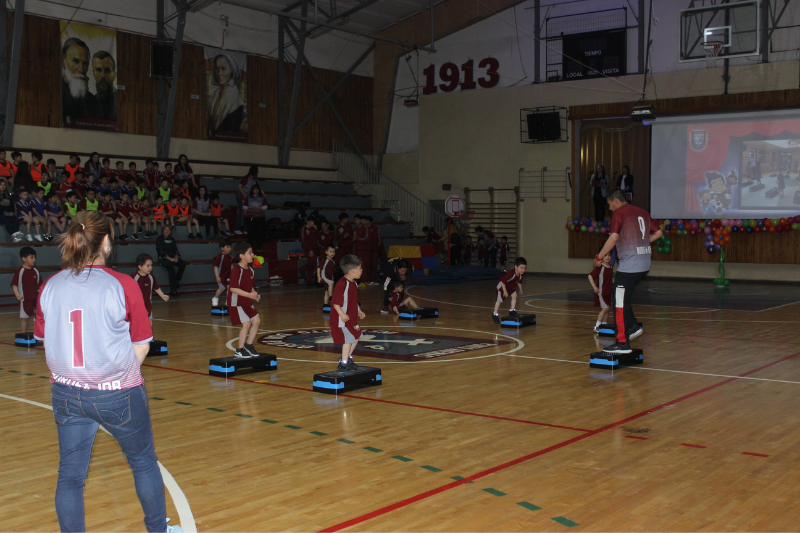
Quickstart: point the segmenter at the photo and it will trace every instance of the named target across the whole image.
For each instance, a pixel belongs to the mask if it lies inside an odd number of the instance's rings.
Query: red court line
[[[602,427],[510,461],[485,470],[464,478],[430,490],[324,529],[318,533],[335,532],[361,523],[404,507],[467,483],[506,469],[596,435],[671,406],[737,380],[739,377],[744,377],[798,356],[800,352],[798,352],[739,375],[698,390],[657,406]]]
[[[707,446],[697,445],[685,443],[682,443],[679,445],[687,447],[703,449],[707,448]]]
[[[747,455],[759,457],[769,457],[769,455],[751,452],[742,452],[743,455]]]
[[[361,397],[347,394],[341,394],[337,397],[342,397],[388,404],[459,414],[493,419],[568,430],[583,432],[590,432],[591,430],[566,426],[545,423],[486,414],[469,412],[429,406],[372,398]],[[261,383],[257,381],[241,378],[229,377],[219,379],[225,379],[290,389],[298,390],[306,392],[314,392],[312,389],[273,383]],[[209,376],[205,373],[162,366],[143,364],[142,366],[159,369],[168,370],[204,376]]]
[[[641,440],[648,440],[647,438],[643,437],[627,435],[625,437],[627,438]]]

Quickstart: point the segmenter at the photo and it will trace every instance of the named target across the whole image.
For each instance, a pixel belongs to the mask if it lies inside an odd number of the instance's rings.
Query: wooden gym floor
[[[260,349],[278,355],[279,370],[224,379],[207,376],[208,359],[231,354],[225,344],[238,334],[227,320],[211,319],[208,298],[189,295],[154,306],[156,339],[169,341],[169,357],[150,357],[143,368],[160,460],[166,472],[168,515],[186,531],[634,531],[793,531],[800,522],[800,409],[800,304],[785,302],[786,286],[731,284],[731,301],[740,293],[781,302],[781,307],[746,312],[713,305],[713,283],[681,283],[687,306],[659,306],[657,296],[670,282],[656,281],[648,304],[635,308],[646,332],[632,344],[645,350],[645,365],[613,372],[588,368],[588,354],[601,348],[591,330],[597,313],[591,303],[552,296],[587,291],[586,277],[526,276],[521,310],[537,313],[538,325],[516,331],[501,329],[490,321],[494,282],[410,288],[419,305],[439,306],[441,318],[409,325],[380,313],[380,287],[361,289],[360,298],[367,315],[363,329],[400,332],[413,339],[466,338],[501,344],[412,363],[396,359],[357,357],[358,362],[381,366],[384,384],[337,397],[311,392],[312,373],[333,369],[334,353],[274,345]],[[0,531],[57,531],[53,501],[58,460],[44,352],[14,348],[15,314],[0,314],[0,450]],[[112,438],[102,433],[97,437],[85,492],[88,531],[140,531],[142,516],[127,463]],[[260,306],[263,332],[327,329],[318,291],[295,287],[263,290]],[[699,308],[692,295],[702,295],[710,308]]]

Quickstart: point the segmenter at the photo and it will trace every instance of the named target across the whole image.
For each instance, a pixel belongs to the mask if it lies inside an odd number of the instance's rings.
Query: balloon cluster
[[[591,233],[608,234],[609,221],[604,221],[599,223],[588,218],[586,219],[576,219],[568,218],[565,226],[567,230],[578,232]]]

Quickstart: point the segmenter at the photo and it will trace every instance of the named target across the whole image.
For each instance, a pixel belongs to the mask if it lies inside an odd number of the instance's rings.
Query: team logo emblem
[[[356,355],[403,361],[418,361],[495,347],[515,344],[509,340],[481,339],[425,334],[419,332],[408,332],[372,329],[361,329],[362,334],[355,352]],[[256,342],[265,346],[278,347],[327,352],[341,354],[341,346],[334,343],[330,330],[326,329],[296,330],[272,333],[260,337]]]
[[[692,149],[696,151],[700,151],[704,149],[706,145],[707,134],[705,130],[696,130],[691,132],[691,145]]]

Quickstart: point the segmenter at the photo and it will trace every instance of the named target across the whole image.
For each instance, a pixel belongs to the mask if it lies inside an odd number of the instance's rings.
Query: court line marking
[[[736,378],[731,378],[692,392],[670,401],[583,434],[539,450],[532,453],[482,471],[467,477],[430,490],[321,530],[320,533],[335,532],[361,523],[428,498],[464,484],[487,476],[586,439],[642,417],[648,415],[727,384],[736,380]],[[744,377],[798,356],[800,351],[739,375],[739,378]]]
[[[514,349],[504,352],[466,358],[448,359],[425,359],[417,361],[396,361],[380,360],[380,364],[407,364],[430,363],[439,363],[479,359],[493,357],[510,354],[520,350],[525,347],[525,343],[521,340],[508,335],[497,333],[492,333],[478,330],[457,328],[451,328],[432,326],[419,326],[415,325],[412,329],[443,329],[453,331],[465,331],[477,333],[483,333],[487,335],[502,336],[514,341],[517,345]],[[379,328],[385,330],[391,328],[406,332],[410,331],[408,327],[388,326],[378,325],[374,326],[364,325],[364,328]],[[338,362],[332,362],[320,360],[306,360],[280,357],[281,360],[286,360],[300,362],[337,364]],[[284,329],[268,331],[265,333],[277,333],[287,331],[297,331],[296,328],[287,328]],[[235,351],[232,344],[234,341],[238,341],[238,336],[228,341],[226,345],[231,351]],[[284,348],[293,349],[290,347],[284,347],[276,346],[276,348]],[[331,353],[333,356],[333,352],[317,352],[320,353]],[[324,329],[322,328],[305,328],[308,329]],[[375,359],[381,359],[376,357],[372,357]]]
[[[587,429],[551,424],[546,423],[487,414],[469,412],[437,407],[421,405],[369,397],[357,396],[350,394],[338,394],[335,398],[349,398],[380,403],[452,413],[500,420],[561,429],[584,432],[592,431]],[[260,385],[277,387],[301,391],[309,393],[318,394],[312,389],[289,385],[245,379],[235,377],[218,378],[216,379],[225,380],[238,381]],[[207,373],[162,366],[144,364],[141,366],[184,373],[206,377],[210,377]]]
[[[742,377],[734,375],[729,375],[697,372],[667,369],[650,367],[646,367],[641,365],[627,366],[624,368],[635,370],[643,370],[676,373],[684,374],[736,379],[761,381],[770,382],[792,384],[800,384],[800,381],[781,380],[765,378],[747,377]],[[515,354],[507,356],[512,357],[533,359],[557,362],[561,362],[583,364],[589,364],[589,361],[578,361],[549,358]]]
[[[180,525],[184,532],[189,533],[197,533],[197,527],[188,500],[175,479],[159,460],[158,465],[161,472],[163,481],[172,499],[180,518]],[[18,397],[8,395],[0,393],[0,397],[15,401],[21,402],[47,409],[52,411],[52,406],[38,402]],[[103,427],[99,425],[99,429],[110,435],[110,433]]]

